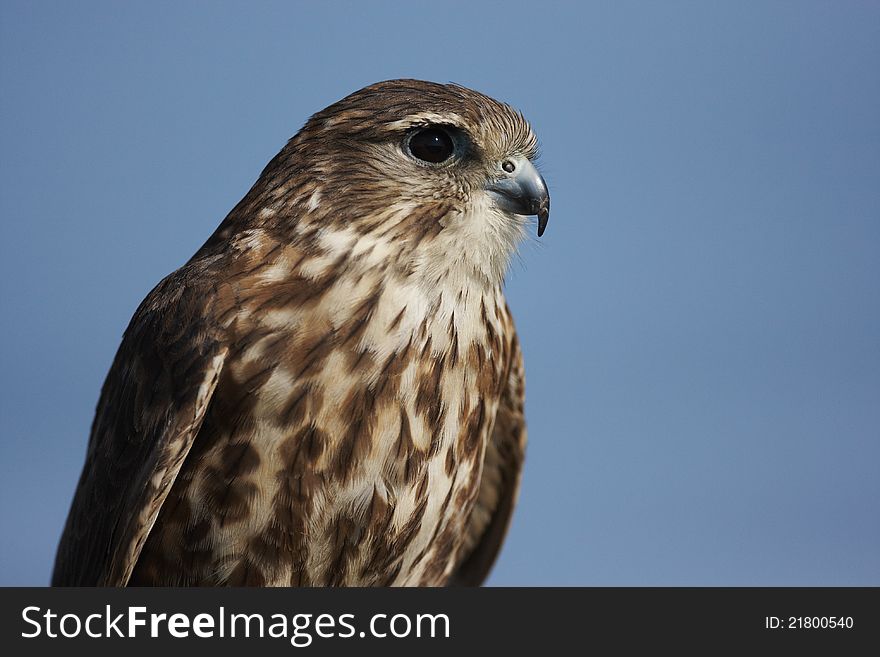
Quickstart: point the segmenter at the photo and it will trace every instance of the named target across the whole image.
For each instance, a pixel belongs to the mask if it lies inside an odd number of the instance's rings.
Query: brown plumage
[[[501,545],[516,497],[525,447],[523,364],[513,323],[501,290],[504,272],[529,214],[538,214],[541,233],[550,209],[545,185],[532,165],[537,141],[522,116],[503,104],[459,86],[398,79],[364,88],[315,115],[268,165],[254,186],[189,262],[161,282],[136,310],[102,389],[84,467],[58,551],[53,580],[54,585],[478,585],[487,575]]]

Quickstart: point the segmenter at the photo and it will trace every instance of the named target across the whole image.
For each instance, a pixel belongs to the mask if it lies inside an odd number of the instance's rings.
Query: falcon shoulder
[[[525,379],[523,359],[516,333],[511,320],[508,331],[511,341],[511,355],[504,387],[486,450],[478,497],[468,523],[460,559],[448,584],[452,586],[480,586],[488,575],[496,559],[508,529],[519,491],[527,438],[524,414]]]
[[[86,461],[58,549],[52,583],[56,586],[125,586],[143,546],[197,434],[216,385],[227,351],[212,317],[217,296],[207,264],[193,261],[160,282],[141,304],[128,327],[102,389],[90,437]]]

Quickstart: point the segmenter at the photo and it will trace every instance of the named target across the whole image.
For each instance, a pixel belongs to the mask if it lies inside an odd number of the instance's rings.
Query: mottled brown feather
[[[59,546],[52,582],[56,586],[126,585],[148,535],[199,430],[223,365],[226,350],[211,322],[214,296],[188,270],[180,270],[162,281],[143,302],[133,317],[104,385],[94,421],[86,462]]]
[[[478,586],[483,583],[495,562],[509,527],[519,491],[527,438],[524,413],[525,385],[523,359],[515,334],[514,348],[506,386],[496,417],[490,441],[487,448],[478,498],[467,527],[467,533],[458,563],[449,582],[449,586]]]

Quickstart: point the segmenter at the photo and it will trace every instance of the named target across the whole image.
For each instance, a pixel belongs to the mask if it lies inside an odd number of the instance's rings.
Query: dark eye
[[[411,154],[417,159],[434,164],[442,163],[450,158],[453,154],[455,149],[453,140],[445,130],[438,128],[426,128],[415,133],[408,139],[408,147]]]

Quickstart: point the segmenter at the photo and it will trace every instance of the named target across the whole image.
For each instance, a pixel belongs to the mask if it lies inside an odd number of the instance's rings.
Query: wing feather
[[[143,546],[200,427],[224,363],[227,349],[212,321],[215,295],[209,285],[199,283],[210,278],[199,275],[196,267],[188,266],[170,275],[151,292],[134,315],[103,386],[92,429],[85,464],[58,549],[52,583],[56,586],[126,586]]]
[[[511,358],[506,385],[500,402],[491,436],[487,446],[477,502],[469,520],[466,537],[460,560],[450,580],[451,586],[479,586],[488,575],[496,559],[508,529],[519,490],[527,437],[524,415],[524,374],[523,359],[512,322],[510,328],[512,343]]]

